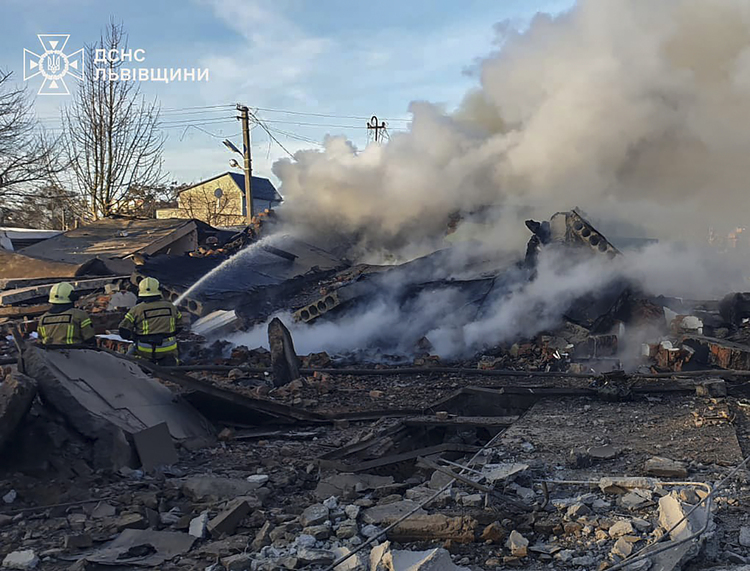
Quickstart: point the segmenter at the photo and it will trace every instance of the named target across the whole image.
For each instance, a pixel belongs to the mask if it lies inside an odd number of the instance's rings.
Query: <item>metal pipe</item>
[[[655,481],[655,485],[668,486],[699,486],[707,489],[707,495],[696,504],[661,537],[653,543],[646,546],[634,554],[609,569],[609,571],[616,571],[632,564],[669,550],[697,538],[707,530],[710,523],[710,515],[713,496],[744,466],[750,461],[750,455],[736,466],[713,488],[704,482],[681,481],[675,482]],[[665,539],[681,524],[686,520],[704,503],[706,504],[706,520],[702,528],[695,533],[686,538],[672,542],[660,548],[644,553],[645,550]],[[597,486],[599,481],[550,480],[541,480],[544,485],[548,483]],[[621,487],[628,487],[626,484]]]
[[[453,478],[433,495],[420,503],[413,509],[387,527],[380,533],[375,535],[346,555],[333,562],[325,571],[332,571],[338,566],[363,549],[385,535],[389,531],[434,500],[451,487],[457,480]],[[502,435],[504,431],[500,431],[472,456],[467,464],[471,465],[482,452],[492,446],[495,442]]]

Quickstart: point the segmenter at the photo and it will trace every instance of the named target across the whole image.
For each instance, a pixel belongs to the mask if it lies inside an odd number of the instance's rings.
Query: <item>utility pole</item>
[[[252,188],[251,177],[252,179],[251,160],[250,131],[249,126],[249,110],[247,106],[237,104],[237,110],[240,111],[240,117],[237,118],[242,121],[243,141],[244,172],[245,178],[246,221],[249,226],[252,222],[254,213],[252,195]]]
[[[386,131],[386,125],[385,121],[379,122],[377,116],[373,115],[370,121],[367,122],[367,127],[368,131],[374,130],[374,141],[377,143],[381,141]]]

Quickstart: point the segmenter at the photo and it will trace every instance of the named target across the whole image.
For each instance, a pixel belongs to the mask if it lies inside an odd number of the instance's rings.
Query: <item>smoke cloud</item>
[[[750,4],[741,0],[671,0],[663,3],[644,0],[581,0],[571,11],[554,18],[540,13],[522,34],[503,24],[496,26],[500,50],[482,61],[479,88],[466,96],[459,109],[451,114],[428,102],[412,102],[413,123],[409,132],[393,134],[390,143],[359,150],[342,137],[327,138],[323,151],[298,151],[294,161],[281,160],[273,167],[287,201],[283,210],[295,227],[316,233],[331,229],[357,237],[360,253],[395,252],[406,258],[428,251],[443,236],[449,216],[461,211],[466,219],[479,212],[492,230],[483,237],[500,247],[517,248],[527,237],[518,231],[518,219],[527,216],[546,218],[554,212],[581,205],[607,234],[606,220],[625,221],[649,237],[705,239],[710,225],[721,232],[745,223],[750,205],[746,198],[750,169],[750,22]]]
[[[298,354],[322,351],[339,354],[377,347],[382,354],[408,357],[415,354],[417,342],[425,335],[433,347],[433,353],[447,359],[468,357],[487,348],[531,338],[542,332],[553,331],[563,323],[564,316],[574,301],[586,295],[599,293],[610,285],[626,279],[650,295],[659,294],[690,299],[712,299],[744,286],[743,265],[732,258],[717,257],[713,251],[656,243],[644,250],[610,260],[602,256],[580,256],[568,251],[548,247],[540,253],[535,277],[531,281],[525,272],[513,266],[498,274],[498,282],[493,286],[483,285],[479,295],[465,296],[455,289],[427,289],[405,302],[400,301],[401,294],[410,284],[442,278],[455,261],[448,258],[445,265],[432,267],[431,273],[411,271],[384,282],[383,295],[331,321],[323,320],[309,325],[294,323],[289,315],[278,315],[290,327]],[[266,325],[232,337],[231,342],[251,346],[266,346]]]
[[[546,219],[555,212],[580,206],[604,235],[660,238],[662,243],[610,260],[594,257],[570,257],[551,247],[542,251],[533,281],[515,268],[498,274],[503,286],[492,289],[479,304],[454,289],[425,289],[404,302],[402,295],[407,285],[424,282],[426,275],[402,274],[402,283],[387,283],[382,296],[333,321],[291,326],[300,353],[323,350],[337,353],[375,346],[387,352],[411,355],[420,336],[426,334],[436,353],[445,358],[457,358],[556,328],[572,302],[624,278],[641,286],[646,293],[706,299],[745,289],[745,261],[705,249],[710,227],[720,234],[746,223],[750,208],[746,196],[750,172],[750,4],[740,0],[668,0],[580,0],[572,10],[557,17],[539,14],[521,34],[505,24],[496,25],[500,49],[482,61],[478,86],[452,114],[429,102],[412,102],[413,121],[408,132],[395,134],[387,144],[358,149],[342,137],[327,138],[322,151],[303,151],[273,166],[286,197],[283,215],[303,237],[340,234],[356,244],[351,253],[354,261],[408,260],[442,246],[448,224],[458,213],[462,220],[457,232],[484,242],[474,253],[477,258],[502,251],[520,254],[529,234],[523,230],[523,218]],[[434,279],[459,276],[463,254],[457,249],[455,259],[436,269]],[[263,344],[264,327],[236,337],[236,343]]]

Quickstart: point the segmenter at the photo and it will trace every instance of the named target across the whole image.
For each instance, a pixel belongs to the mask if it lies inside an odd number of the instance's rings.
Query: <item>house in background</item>
[[[157,209],[156,219],[175,218],[195,218],[216,227],[243,226],[246,222],[246,208],[244,192],[245,178],[243,174],[227,172],[184,189],[179,194],[176,208]],[[264,210],[277,207],[283,200],[269,179],[252,176],[252,190],[254,212],[258,213]]]

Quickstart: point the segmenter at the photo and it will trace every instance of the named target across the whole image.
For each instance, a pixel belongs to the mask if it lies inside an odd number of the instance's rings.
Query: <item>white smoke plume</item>
[[[322,351],[338,354],[370,347],[382,348],[385,353],[405,356],[414,355],[417,340],[424,334],[434,348],[433,352],[447,359],[468,357],[486,348],[530,338],[544,331],[553,331],[563,323],[563,316],[575,300],[583,296],[600,293],[607,285],[626,279],[649,295],[661,295],[695,299],[714,299],[728,292],[743,288],[745,264],[734,258],[717,257],[713,251],[681,248],[665,244],[655,244],[641,251],[610,260],[602,256],[573,256],[554,248],[541,251],[535,279],[529,281],[513,267],[499,274],[499,279],[510,275],[510,288],[498,287],[484,300],[481,316],[477,312],[478,304],[467,304],[454,290],[428,289],[406,304],[396,302],[397,293],[415,276],[411,272],[402,277],[403,283],[390,283],[385,297],[378,298],[337,319],[320,321],[310,325],[293,323],[289,314],[278,316],[289,326],[299,354]],[[232,337],[232,342],[253,347],[266,345],[266,325]],[[444,274],[444,267],[434,269],[436,278]],[[420,281],[430,277],[422,273]]]
[[[412,102],[413,121],[410,132],[393,135],[389,144],[358,150],[344,138],[328,138],[323,151],[298,151],[294,161],[280,160],[274,168],[286,197],[285,213],[297,227],[316,232],[332,228],[357,235],[362,252],[396,251],[406,258],[428,250],[444,232],[449,216],[458,211],[468,214],[490,207],[493,234],[486,237],[499,246],[518,247],[527,237],[518,231],[518,219],[533,215],[544,219],[556,211],[581,206],[595,219],[627,220],[653,238],[706,238],[710,225],[721,231],[744,225],[750,214],[750,201],[746,201],[750,169],[750,4],[743,0],[606,0],[582,0],[569,12],[556,17],[539,14],[522,34],[505,25],[497,25],[499,49],[482,63],[479,89],[467,95],[459,110],[451,114],[428,102]]]
[[[388,144],[358,150],[345,138],[328,138],[322,151],[303,151],[274,165],[286,199],[283,216],[303,235],[318,236],[334,231],[354,239],[356,260],[409,259],[433,250],[442,241],[449,221],[456,214],[482,223],[483,252],[512,251],[520,254],[529,235],[521,222],[526,218],[546,219],[555,212],[580,206],[606,236],[611,228],[664,240],[661,244],[615,259],[570,260],[549,249],[542,252],[535,281],[522,280],[484,300],[481,314],[455,309],[462,303],[444,290],[425,290],[405,306],[386,296],[337,321],[291,326],[299,353],[323,350],[336,353],[375,345],[410,354],[418,337],[425,333],[441,357],[460,357],[557,327],[571,301],[623,277],[639,283],[647,293],[701,299],[745,289],[744,261],[700,250],[712,226],[720,234],[750,221],[750,202],[746,198],[750,177],[750,3],[743,0],[582,0],[569,12],[557,17],[539,14],[522,34],[503,24],[497,25],[499,50],[483,60],[479,88],[468,95],[453,114],[425,101],[410,104],[413,120],[409,133],[394,134]],[[266,338],[263,327],[234,339],[254,347]],[[688,247],[666,243],[675,239],[692,245]]]

